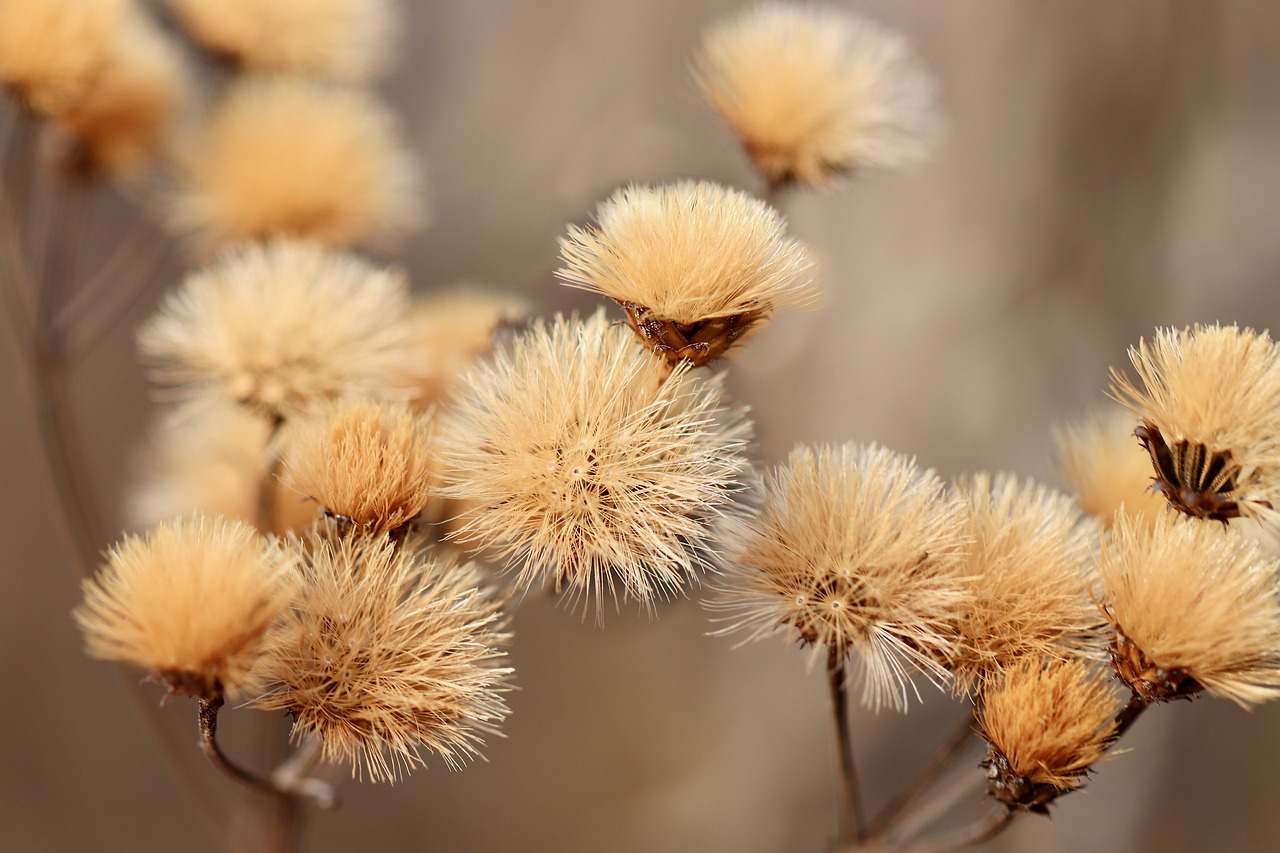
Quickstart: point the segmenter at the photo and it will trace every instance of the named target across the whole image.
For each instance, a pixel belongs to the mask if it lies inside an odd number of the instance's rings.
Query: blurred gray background
[[[825,296],[818,310],[782,315],[735,358],[731,387],[756,413],[761,460],[776,462],[797,442],[878,440],[952,476],[975,469],[1006,469],[1056,482],[1050,428],[1101,400],[1109,365],[1122,363],[1126,346],[1161,325],[1222,321],[1272,328],[1280,308],[1280,5],[1269,0],[865,2],[849,5],[907,33],[936,75],[950,134],[932,162],[904,173],[867,174],[833,195],[791,195],[785,207],[793,230],[821,256]],[[513,714],[484,761],[455,774],[436,761],[397,786],[344,783],[345,806],[308,823],[311,850],[817,853],[835,832],[834,799],[824,676],[781,639],[740,648],[714,636],[696,595],[648,619],[624,608],[599,629],[536,595],[515,613]],[[592,306],[590,298],[554,284],[558,236],[622,183],[696,176],[756,189],[746,159],[691,86],[685,64],[703,29],[739,2],[405,2],[398,71],[385,85],[430,173],[434,224],[395,252],[422,293],[465,277],[523,293],[548,310]],[[7,851],[226,849],[197,802],[224,816],[247,801],[201,762],[195,748],[194,707],[178,700],[152,715],[178,749],[190,789],[175,781],[134,703],[155,706],[159,690],[135,687],[137,676],[85,658],[69,614],[81,595],[40,472],[34,430],[19,406],[13,346],[0,349],[1,542],[0,598],[0,847]],[[1280,706],[1246,712],[1222,702],[1196,701],[1150,711],[1082,793],[1060,800],[1051,819],[1025,817],[985,850],[1254,851],[1280,846]],[[147,385],[132,355],[132,328],[151,310],[156,292],[97,347],[72,386],[77,428],[95,497],[116,531],[132,456],[150,412]],[[855,709],[853,725],[869,802],[881,803],[959,719],[961,708],[932,690],[904,717]],[[228,750],[252,757],[258,713],[224,714]]]

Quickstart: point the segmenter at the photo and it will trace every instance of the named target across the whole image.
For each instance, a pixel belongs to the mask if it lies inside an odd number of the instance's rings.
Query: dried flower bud
[[[90,656],[133,663],[149,671],[153,678],[164,683],[172,694],[195,696],[211,700],[224,694],[233,696],[252,685],[251,671],[261,651],[263,634],[294,595],[293,555],[268,542],[245,523],[196,516],[191,519],[166,522],[143,536],[128,536],[109,551],[105,567],[98,577],[84,582],[85,599],[74,615],[85,635]]]
[[[982,707],[976,716],[982,733],[991,746],[986,761],[989,794],[1011,807],[1047,814],[1050,801],[1081,786],[1090,767],[1104,756],[1115,729],[1115,717],[1119,707],[1106,675],[1082,660],[1028,660],[1004,672],[1003,677],[984,692]]]
[[[1150,454],[1155,472],[1155,486],[1175,509],[1192,516],[1226,522],[1235,517],[1260,518],[1270,515],[1280,496],[1280,350],[1267,334],[1240,328],[1198,325],[1189,329],[1159,329],[1154,340],[1130,349],[1130,358],[1142,385],[1140,389],[1127,377],[1113,370],[1112,396],[1136,412],[1142,421],[1135,434]]]
[[[627,311],[628,324],[645,344],[674,363],[686,359],[699,366],[721,356],[727,348],[785,304],[805,304],[814,297],[813,262],[803,244],[785,236],[785,222],[770,206],[743,193],[708,182],[682,181],[656,188],[632,186],[622,188],[598,208],[598,228],[570,227],[560,242],[565,267],[557,273],[568,285],[604,294]]]
[[[188,277],[183,286],[166,297],[160,309],[138,333],[140,351],[157,364],[152,376],[160,382],[178,385],[182,397],[209,395],[239,402],[270,418],[281,419],[301,413],[318,402],[343,397],[408,397],[416,378],[405,283],[400,275],[373,267],[355,256],[328,252],[318,246],[280,241],[262,246],[251,245]]]
[[[1204,525],[1167,513],[1148,528],[1126,516],[1117,516],[1112,532],[1112,547],[1103,550],[1099,564],[1103,586],[1102,610],[1113,628],[1112,663],[1117,675],[1145,702],[1156,702],[1193,696],[1202,691],[1248,706],[1280,697],[1280,597],[1277,592],[1277,562],[1244,537],[1214,525]]]
[[[195,42],[244,69],[285,72],[354,81],[365,80],[384,70],[388,63],[390,37],[394,24],[394,5],[385,0],[175,0],[165,2],[176,13],[179,23]]]
[[[506,350],[478,366],[467,376],[466,391],[441,427],[440,448],[447,486],[442,494],[467,504],[455,539],[493,549],[519,572],[518,583],[526,587],[544,581],[577,597],[595,596],[598,611],[606,589],[616,600],[618,588],[645,606],[679,591],[707,561],[706,547],[711,523],[728,508],[747,464],[743,451],[751,431],[741,411],[725,407],[719,378],[704,380],[679,367],[664,380],[664,362],[637,345],[626,330],[610,324],[602,310],[585,322],[558,317],[549,323],[537,321]]]
[[[933,81],[911,52],[905,38],[875,23],[839,9],[773,2],[753,8],[710,29],[693,61],[694,75],[710,104],[733,128],[761,174],[773,187],[795,182],[826,188],[839,176],[858,168],[895,166],[924,158],[937,134]]]
[[[1119,510],[1149,521],[1167,510],[1168,503],[1152,486],[1152,470],[1150,458],[1134,439],[1132,415],[1117,406],[1095,412],[1086,418],[1057,430],[1055,434],[1064,476],[1073,488],[1083,510],[1108,527]]]
[[[454,768],[476,755],[485,734],[491,734],[509,711],[501,697],[512,670],[504,665],[507,638],[499,608],[473,565],[458,566],[387,539],[356,537],[333,542],[312,539],[304,565],[304,592],[269,637],[260,675],[276,686],[253,704],[260,709],[288,711],[294,719],[294,737],[319,736],[324,761],[352,763],[353,776],[393,781],[423,763],[422,750],[435,752]]]
[[[767,473],[761,487],[759,517],[730,518],[722,525],[717,546],[723,570],[719,600],[708,606],[729,612],[732,623],[720,633],[744,629],[751,640],[790,626],[801,643],[832,647],[841,655],[857,654],[866,673],[862,701],[876,708],[885,703],[904,710],[913,668],[940,684],[948,675],[939,662],[956,654],[954,625],[970,594],[961,572],[965,546],[963,504],[947,495],[943,484],[932,471],[920,471],[913,460],[875,445],[847,445],[794,449],[786,464]]]
[[[1101,651],[1097,613],[1090,596],[1091,547],[1098,537],[1096,527],[1085,522],[1071,498],[1029,481],[1020,484],[1013,476],[979,473],[961,483],[958,492],[967,505],[968,535],[973,540],[964,571],[972,591],[960,608],[956,631],[962,642],[948,664],[961,691],[969,692],[993,675],[1028,658],[1038,660]]]
[[[380,402],[340,402],[299,424],[285,457],[290,486],[318,502],[328,514],[361,535],[400,534],[423,511],[430,499],[436,465],[430,442],[430,428],[426,420],[411,413],[406,405]]]
[[[174,225],[195,231],[202,247],[219,248],[245,240],[286,236],[317,240],[331,246],[344,247],[398,235],[421,221],[419,172],[400,142],[393,117],[368,91],[321,84],[307,79],[250,77],[234,83],[214,110],[206,128],[183,150],[185,183],[174,205]]]

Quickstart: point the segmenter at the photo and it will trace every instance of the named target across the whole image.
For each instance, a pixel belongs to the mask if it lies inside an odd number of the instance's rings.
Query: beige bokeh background
[[[879,440],[951,476],[982,467],[1055,480],[1050,427],[1100,401],[1110,365],[1154,326],[1218,320],[1272,328],[1280,310],[1280,6],[1268,0],[866,2],[855,7],[908,33],[938,77],[949,137],[932,163],[904,173],[866,175],[834,195],[795,195],[786,203],[793,230],[821,255],[826,298],[816,311],[783,315],[736,358],[731,387],[756,413],[761,460],[778,461],[798,441]],[[695,597],[664,607],[653,622],[626,609],[597,629],[539,596],[529,596],[515,615],[513,716],[483,762],[456,774],[436,762],[398,786],[344,784],[345,807],[309,822],[311,850],[809,853],[822,850],[835,825],[823,675],[781,640],[738,648],[715,636]],[[699,176],[753,189],[753,173],[689,84],[684,62],[703,28],[737,2],[406,2],[399,71],[387,88],[431,174],[434,225],[395,252],[423,293],[464,277],[523,292],[549,310],[593,304],[553,282],[557,236],[621,183]],[[3,556],[0,561],[0,848],[7,850],[217,850],[226,847],[164,762],[133,703],[154,706],[159,691],[84,656],[69,614],[80,593],[41,478],[35,436],[21,409],[12,345],[0,354]],[[1280,706],[1248,711],[1201,700],[1149,712],[1084,792],[1061,801],[1051,821],[1029,816],[988,847],[992,850],[1255,851],[1280,845]],[[131,329],[154,303],[155,294],[96,348],[73,385],[76,423],[96,500],[116,529],[132,456],[149,416],[148,388],[132,354]],[[854,727],[870,802],[879,804],[959,718],[961,708],[929,689],[906,717],[855,710]],[[197,759],[193,707],[176,701],[156,714],[200,795],[222,812],[247,802]],[[225,714],[229,750],[252,756],[258,714]]]

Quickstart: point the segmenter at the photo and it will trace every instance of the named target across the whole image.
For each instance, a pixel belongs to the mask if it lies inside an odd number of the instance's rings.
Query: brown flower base
[[[1183,698],[1190,698],[1203,691],[1203,687],[1184,667],[1163,667],[1149,660],[1143,651],[1117,628],[1110,650],[1112,666],[1117,676],[1131,689],[1133,693],[1147,703],[1167,701]]]
[[[722,356],[733,343],[747,333],[754,324],[766,317],[764,311],[752,311],[683,324],[656,316],[649,308],[630,302],[619,302],[627,315],[627,324],[647,347],[664,356],[672,367],[682,361],[689,361],[695,366],[703,366]]]
[[[1075,788],[1062,788],[1048,783],[1037,783],[1013,770],[1007,758],[997,750],[991,749],[983,763],[988,781],[988,793],[1010,807],[1040,814],[1049,814],[1048,804],[1061,795],[1069,792]]]
[[[1203,444],[1182,440],[1169,444],[1151,422],[1145,420],[1133,432],[1151,457],[1155,473],[1153,488],[1165,496],[1171,506],[1183,513],[1197,518],[1216,520],[1225,523],[1241,514],[1235,483],[1240,467],[1233,462],[1231,451],[1213,451]]]

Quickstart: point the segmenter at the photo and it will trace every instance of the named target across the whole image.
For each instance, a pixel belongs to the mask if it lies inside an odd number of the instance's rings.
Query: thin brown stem
[[[833,720],[837,751],[837,802],[839,825],[837,846],[854,843],[860,839],[860,829],[863,825],[862,808],[848,722],[845,656],[837,646],[831,644],[828,648],[827,674],[832,703]]]
[[[1016,813],[1011,809],[1001,806],[971,825],[939,837],[896,848],[895,853],[948,853],[981,843],[992,838],[1009,825]]]
[[[866,830],[863,838],[874,839],[886,835],[893,827],[906,808],[927,790],[973,740],[974,715],[972,707],[952,733],[939,747],[908,783],[884,808]]]
[[[282,456],[277,446],[279,435],[285,419],[277,414],[272,417],[266,443],[267,465],[258,493],[257,526],[264,533],[275,533],[275,507],[278,490],[278,482],[282,467]]]
[[[158,239],[151,228],[139,223],[130,234],[59,313],[55,320],[55,329],[64,337],[69,361],[76,362],[90,351],[105,334],[147,293],[169,254],[169,243]]]
[[[951,810],[958,801],[975,791],[985,780],[985,776],[973,767],[961,767],[942,779],[903,810],[890,829],[893,835],[904,838],[911,838]]]
[[[1150,702],[1135,693],[1131,697],[1128,703],[1116,716],[1115,720],[1116,726],[1109,739],[1108,746],[1121,738],[1129,728],[1146,709],[1150,706]]]
[[[222,750],[217,741],[218,712],[225,702],[220,695],[211,700],[199,698],[198,719],[201,751],[214,766],[226,775],[241,784],[263,794],[275,797],[290,796],[286,792],[280,791],[271,782],[243,769],[230,760]]]
[[[327,810],[335,808],[340,804],[340,798],[336,790],[326,782],[311,776],[319,765],[322,755],[322,740],[317,736],[308,739],[288,758],[274,770],[270,779],[277,788],[311,800],[320,808]]]
[[[313,759],[308,755],[299,761],[299,765],[291,770],[286,770],[293,760],[287,761],[268,779],[246,770],[235,763],[225,754],[217,740],[217,730],[219,711],[226,701],[219,695],[212,699],[199,698],[198,719],[201,751],[216,768],[237,782],[259,793],[278,799],[294,802],[304,798],[313,801],[322,808],[332,808],[336,801],[336,794],[323,781],[304,778],[308,763]]]

